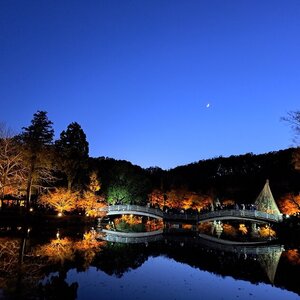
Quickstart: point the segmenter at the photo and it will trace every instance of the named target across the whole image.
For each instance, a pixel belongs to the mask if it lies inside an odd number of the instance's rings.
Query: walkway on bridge
[[[277,223],[282,222],[282,215],[279,210],[274,199],[269,185],[269,181],[267,180],[265,185],[255,202],[256,209],[249,210],[247,209],[235,209],[227,210],[225,209],[213,211],[205,213],[195,214],[188,214],[184,213],[174,214],[166,213],[159,209],[135,205],[115,205],[109,206],[101,210],[106,210],[108,216],[128,214],[138,215],[167,220],[182,221],[202,222],[218,220],[246,220],[264,223]]]

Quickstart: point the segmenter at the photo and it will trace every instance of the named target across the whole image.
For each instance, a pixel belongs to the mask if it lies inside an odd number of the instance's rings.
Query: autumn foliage
[[[281,198],[278,203],[279,208],[282,213],[285,214],[292,215],[300,212],[300,195],[295,196],[291,194],[287,194]]]
[[[149,201],[151,205],[161,207],[166,206],[170,208],[179,209],[193,209],[200,210],[204,208],[209,206],[212,202],[212,198],[210,196],[197,194],[199,193],[192,192],[184,188],[179,189],[172,189],[164,193],[160,190],[156,189],[151,192],[148,196]]]
[[[56,188],[55,191],[45,194],[40,197],[39,203],[44,206],[48,206],[54,209],[58,212],[62,213],[64,212],[68,212],[75,209],[76,207],[76,201],[79,196],[79,194],[70,190],[63,188]]]
[[[104,201],[104,199],[96,195],[93,192],[87,191],[83,193],[83,195],[78,200],[76,204],[77,208],[78,208],[84,211],[87,216],[96,217],[96,216],[100,216],[104,214],[104,212],[100,213],[100,209],[106,206],[106,204]]]

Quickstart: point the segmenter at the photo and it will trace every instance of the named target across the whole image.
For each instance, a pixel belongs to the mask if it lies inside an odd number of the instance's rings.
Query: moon
[[[209,108],[210,107],[210,103],[207,103],[206,106],[206,108]]]

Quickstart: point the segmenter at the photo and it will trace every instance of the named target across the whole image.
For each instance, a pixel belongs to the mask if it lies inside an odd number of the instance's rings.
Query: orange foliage
[[[244,225],[246,224],[239,224],[239,229],[238,230],[244,235],[246,235],[248,232],[248,230],[246,226]]]
[[[224,234],[231,236],[237,236],[237,232],[238,233],[236,228],[233,226],[229,224],[225,224],[227,223],[223,224],[223,230]]]
[[[90,181],[89,186],[90,191],[94,193],[95,193],[101,189],[101,184],[98,179],[97,173],[96,172],[92,172],[89,177]]]
[[[283,252],[283,256],[287,258],[288,261],[294,265],[300,265],[300,255],[298,250],[296,249],[290,249],[292,250],[288,250]]]
[[[300,212],[300,195],[295,196],[291,194],[287,194],[279,200],[278,204],[279,208],[282,213],[292,215],[296,213]]]
[[[179,189],[173,189],[164,193],[160,190],[156,189],[151,192],[148,196],[149,202],[154,206],[158,205],[161,209],[163,206],[167,206],[167,207],[181,210],[182,209],[186,210],[187,209],[193,209],[200,210],[208,206],[212,203],[212,198],[206,195],[201,195],[190,191],[185,188]]]
[[[50,192],[47,194],[42,195],[39,200],[40,205],[49,206],[53,208],[57,211],[61,213],[70,211],[74,209],[75,209],[78,196],[78,192],[73,192],[67,189],[63,188],[56,188],[54,192]]]
[[[146,230],[149,231],[154,231],[158,230],[163,229],[164,225],[163,220],[153,219],[149,219],[148,221],[147,219],[146,226]]]
[[[129,225],[135,225],[142,224],[144,218],[132,215],[122,215],[122,217],[118,218],[117,217],[114,221],[115,225],[117,225],[122,222],[124,222],[128,224]],[[146,231],[153,231],[161,229],[163,229],[164,225],[163,220],[153,219],[147,219],[146,224],[145,222]]]
[[[75,254],[78,253],[84,260],[86,268],[91,262],[96,254],[101,250],[101,246],[103,246],[106,242],[97,240],[97,234],[95,230],[91,230],[83,235],[83,239],[78,241],[74,241],[69,238],[60,238],[57,232],[57,238],[50,241],[50,243],[40,246],[36,251],[36,255],[47,257],[51,262],[63,264],[66,260],[72,260],[75,258]]]
[[[180,189],[174,190],[174,189],[168,192],[167,193],[167,198],[166,205],[173,208],[178,209],[195,209],[200,210],[205,207],[212,203],[212,199],[208,196],[205,195],[203,196],[193,192],[191,192],[185,189]]]
[[[87,269],[89,265],[90,265],[97,253],[101,252],[101,247],[103,247],[106,243],[105,241],[101,241],[97,240],[97,235],[95,230],[89,230],[91,231],[85,233],[82,240],[75,242],[74,243],[73,248],[78,252],[79,252],[84,261],[84,268]]]
[[[85,191],[87,192],[84,192],[83,197],[80,197],[77,202],[77,206],[78,208],[83,210],[87,216],[91,216],[94,217],[98,216],[102,216],[106,213],[104,212],[100,212],[99,209],[105,207],[106,203],[100,197],[89,191]]]
[[[142,217],[140,217],[132,215],[123,215],[119,218],[116,218],[114,222],[115,222],[116,225],[120,223],[120,222],[124,222],[130,225],[134,225],[141,224],[142,222]]]
[[[96,233],[94,230],[90,230],[92,231],[87,232],[83,235],[83,239],[74,243],[74,249],[81,251],[84,251],[95,248],[98,250],[100,250],[99,246],[103,244],[105,242],[101,241],[98,241],[97,238]]]
[[[225,206],[234,205],[235,203],[235,201],[231,199],[226,199],[222,201],[222,204]]]
[[[205,223],[201,223],[198,225],[198,229],[200,233],[203,233],[207,234],[211,233],[212,229],[212,223],[210,222],[203,222]]]
[[[155,189],[148,195],[149,203],[153,206],[160,206],[158,207],[163,208],[164,202],[164,193],[161,191],[157,189]]]
[[[48,257],[49,260],[56,263],[60,262],[62,264],[66,260],[70,260],[74,259],[74,254],[75,254],[72,241],[68,238],[64,238],[62,239],[58,238],[51,240],[49,244],[44,245],[37,249],[36,254],[39,255]]]
[[[272,228],[267,225],[263,226],[258,230],[260,231],[258,231],[260,236],[263,237],[276,237],[276,233]]]
[[[191,230],[193,225],[189,224],[182,224],[182,229]]]

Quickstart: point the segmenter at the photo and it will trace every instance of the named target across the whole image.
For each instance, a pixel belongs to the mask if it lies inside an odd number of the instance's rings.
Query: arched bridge
[[[160,219],[168,220],[189,221],[202,222],[218,220],[246,220],[264,223],[277,223],[282,221],[282,214],[271,214],[264,212],[256,210],[246,210],[248,209],[240,210],[219,210],[201,214],[186,214],[184,213],[180,214],[176,214],[164,213],[162,210],[143,206],[133,205],[112,205],[101,210],[107,210],[107,215],[110,216],[124,214],[129,214],[145,216]]]
[[[159,209],[152,208],[144,206],[132,205],[112,205],[102,209],[103,212],[103,210],[107,211],[107,216],[117,215],[124,214],[129,214],[145,216],[154,218],[158,219],[162,219],[164,216],[164,212]]]
[[[198,221],[201,222],[211,221],[218,220],[246,220],[264,223],[267,223],[272,222],[277,223],[282,221],[282,215],[280,214],[269,214],[265,212],[254,210],[248,210],[244,209],[246,210],[222,210],[214,211],[198,215]]]

